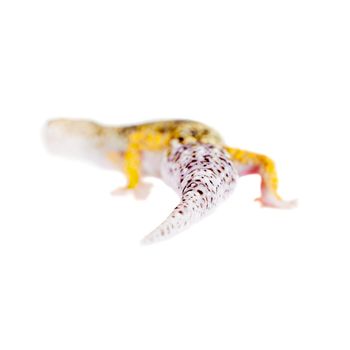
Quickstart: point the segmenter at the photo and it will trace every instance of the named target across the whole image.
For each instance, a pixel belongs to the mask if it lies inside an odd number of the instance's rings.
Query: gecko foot
[[[297,201],[296,199],[287,201],[273,197],[269,197],[265,198],[261,197],[254,200],[260,203],[262,207],[266,207],[282,209],[291,209],[297,207],[298,203],[298,199]]]
[[[150,183],[145,182],[141,182],[133,189],[131,189],[125,186],[126,187],[120,187],[112,191],[111,194],[115,196],[119,196],[128,194],[128,193],[132,192],[136,200],[143,200],[147,198],[153,185]]]

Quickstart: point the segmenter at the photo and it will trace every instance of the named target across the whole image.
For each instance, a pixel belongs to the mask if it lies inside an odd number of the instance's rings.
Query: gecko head
[[[69,156],[76,158],[86,158],[95,160],[103,155],[106,145],[105,128],[104,128],[93,122],[85,120],[55,119],[47,122],[43,129],[43,140],[47,148],[51,153]]]

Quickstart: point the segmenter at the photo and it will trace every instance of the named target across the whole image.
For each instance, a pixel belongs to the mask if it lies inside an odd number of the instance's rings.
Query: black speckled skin
[[[181,197],[181,201],[166,220],[156,229],[143,239],[143,243],[150,243],[169,238],[185,229],[190,225],[209,213],[209,212],[232,193],[238,179],[238,173],[234,165],[226,151],[219,147],[209,144],[194,143],[184,144],[173,142],[169,152],[165,157],[162,166],[162,177],[167,184],[176,190]]]

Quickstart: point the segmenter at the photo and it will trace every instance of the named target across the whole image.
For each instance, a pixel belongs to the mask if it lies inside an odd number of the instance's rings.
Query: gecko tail
[[[170,238],[181,232],[194,223],[200,219],[201,214],[205,214],[203,210],[199,210],[199,206],[204,205],[204,199],[194,193],[192,194],[193,198],[187,200],[183,199],[179,204],[172,212],[165,221],[161,224],[154,230],[146,236],[145,236],[141,242],[141,244],[145,245],[155,243],[159,241],[165,240]]]
[[[162,166],[162,176],[165,182],[179,193],[181,199],[179,204],[172,212],[165,221],[143,239],[141,244],[149,244],[168,239],[188,228],[191,225],[210,213],[213,209],[233,192],[238,178],[238,173],[228,154],[223,148],[208,144],[196,143],[183,145],[178,143],[173,143],[169,152],[164,159]]]

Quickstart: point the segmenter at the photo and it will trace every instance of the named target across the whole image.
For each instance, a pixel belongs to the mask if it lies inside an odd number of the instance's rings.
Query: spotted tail
[[[142,243],[148,244],[169,238],[182,231],[206,215],[233,192],[238,178],[238,173],[228,154],[222,149],[209,144],[190,144],[182,145],[178,143],[173,143],[169,153],[164,159],[162,166],[162,176],[165,182],[175,189],[181,197],[181,201],[178,205],[163,223],[143,239]]]

